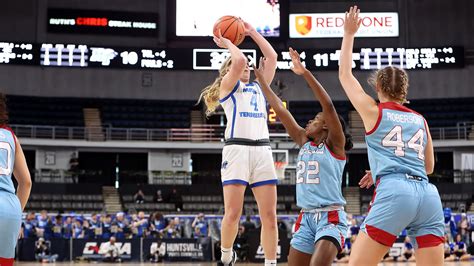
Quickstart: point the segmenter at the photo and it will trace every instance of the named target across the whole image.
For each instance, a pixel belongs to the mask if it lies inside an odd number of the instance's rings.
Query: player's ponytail
[[[341,115],[338,115],[339,119],[340,122],[345,136],[345,145],[344,149],[347,151],[351,150],[353,147],[352,135],[349,132],[347,125],[345,121]]]
[[[7,108],[6,103],[6,98],[5,94],[1,93],[0,94],[0,125],[4,125],[8,124],[8,120],[9,120]]]
[[[219,75],[212,84],[204,88],[201,93],[199,98],[198,103],[203,99],[206,106],[206,116],[209,117],[216,109],[219,105],[220,86],[222,79],[227,72],[231,64],[231,58],[229,57],[222,65],[219,71]]]

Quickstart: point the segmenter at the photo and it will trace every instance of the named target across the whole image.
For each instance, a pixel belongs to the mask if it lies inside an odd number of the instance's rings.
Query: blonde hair
[[[409,83],[407,73],[402,69],[397,67],[389,66],[384,68],[373,73],[368,80],[369,84],[370,84],[375,88],[379,87],[384,94],[390,98],[402,104],[408,102],[406,98],[407,96]]]
[[[216,109],[219,105],[219,101],[220,87],[222,79],[227,72],[231,64],[231,58],[229,57],[222,65],[219,71],[219,75],[212,84],[204,88],[201,93],[199,98],[198,103],[203,99],[206,106],[206,116],[209,117]]]

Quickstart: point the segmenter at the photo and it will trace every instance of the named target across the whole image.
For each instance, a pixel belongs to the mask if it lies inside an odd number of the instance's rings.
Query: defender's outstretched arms
[[[259,62],[259,67],[254,66],[254,72],[265,96],[267,101],[274,110],[280,120],[284,126],[288,133],[295,143],[301,146],[308,141],[304,129],[298,125],[291,113],[286,109],[281,100],[273,91],[268,84],[264,76],[267,60],[262,57]]]
[[[344,26],[344,35],[341,48],[339,71],[339,79],[344,90],[352,104],[361,116],[363,120],[366,131],[370,131],[374,126],[376,124],[368,123],[368,121],[376,121],[376,117],[378,116],[378,109],[376,101],[366,93],[352,73],[352,54],[354,39],[354,37],[361,23],[361,19],[359,18],[360,10],[355,6],[350,8],[349,12],[346,12]]]

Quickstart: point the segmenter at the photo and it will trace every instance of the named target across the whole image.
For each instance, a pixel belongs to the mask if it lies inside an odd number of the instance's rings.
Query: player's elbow
[[[24,176],[18,180],[17,180],[19,185],[23,186],[22,187],[30,189],[32,186],[32,182],[31,177],[29,173],[26,173],[25,176]]]
[[[237,56],[239,57],[232,58],[232,66],[230,66],[235,68],[243,71],[245,68],[247,63],[247,59],[243,55],[241,56]]]
[[[425,166],[426,174],[429,175],[433,173],[434,171],[434,164],[426,164]]]
[[[267,61],[276,63],[277,62],[277,58],[278,56],[276,52],[274,51],[273,50],[270,54],[265,56],[265,58]]]

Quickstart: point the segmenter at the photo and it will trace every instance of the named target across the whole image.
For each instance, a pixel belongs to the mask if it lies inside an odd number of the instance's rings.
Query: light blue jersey
[[[15,253],[15,249],[21,225],[21,214],[22,212],[19,200],[15,193],[15,189],[12,180],[12,176],[14,165],[16,143],[14,135],[10,128],[3,126],[0,129],[0,236],[2,236],[2,240],[0,242],[0,259],[5,261],[5,265],[12,265]]]
[[[368,155],[370,167],[374,181],[379,177],[389,174],[406,174],[428,180],[426,173],[424,159],[424,155],[427,138],[425,123],[423,116],[404,106],[393,102],[379,103],[379,115],[375,128],[366,133],[366,141],[368,148]]]
[[[332,205],[345,205],[346,203],[341,191],[342,177],[344,167],[346,163],[346,159],[331,152],[324,142],[317,146],[312,142],[306,142],[300,149],[298,157],[297,170],[296,190],[297,198],[297,205],[304,209],[312,209],[324,207]]]
[[[6,127],[0,127],[0,189],[11,193],[15,193],[15,189],[12,180],[12,176],[14,164],[15,154],[16,149],[15,140],[13,133],[10,128]]]

